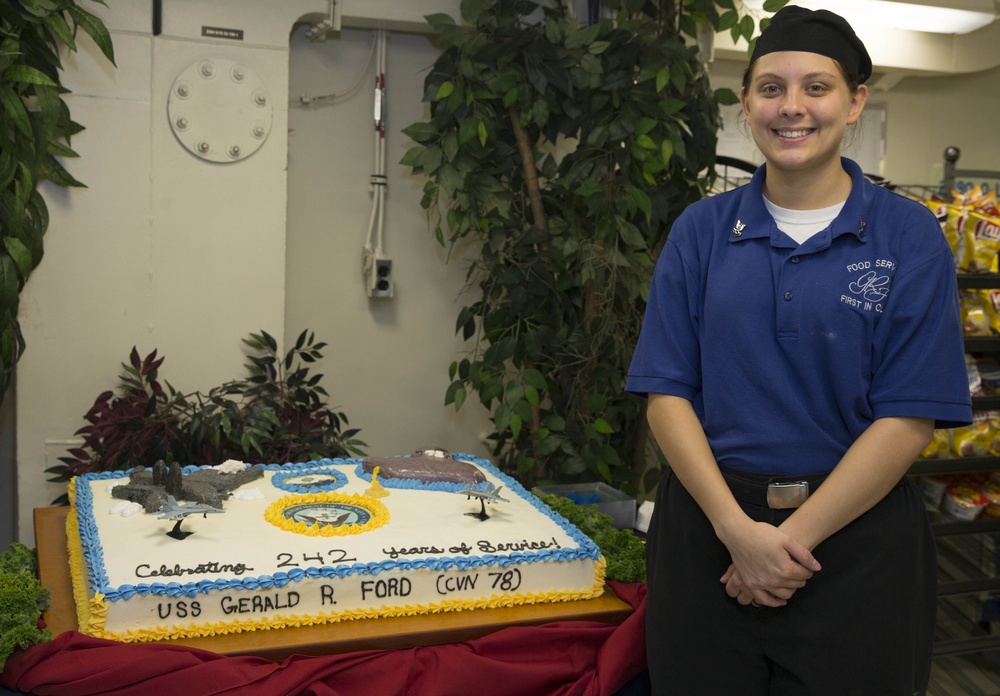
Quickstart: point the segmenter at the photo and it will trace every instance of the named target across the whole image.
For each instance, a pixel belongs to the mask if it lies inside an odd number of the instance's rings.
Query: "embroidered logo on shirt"
[[[861,296],[865,300],[871,302],[880,302],[884,300],[888,293],[890,280],[889,276],[878,276],[875,271],[869,271],[861,276],[849,285],[849,290],[855,295]]]
[[[877,271],[872,269],[873,264],[870,260],[847,265],[847,270],[853,273],[860,273],[848,285],[849,294],[841,295],[840,301],[845,304],[868,311],[882,312],[885,300],[890,290],[892,275],[882,275]],[[895,262],[879,259],[873,263],[876,268],[890,272],[895,269]]]

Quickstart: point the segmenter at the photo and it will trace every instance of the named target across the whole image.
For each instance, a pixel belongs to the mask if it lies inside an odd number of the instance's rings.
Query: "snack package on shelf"
[[[946,488],[942,503],[942,511],[945,515],[960,521],[971,521],[977,519],[987,506],[988,502],[987,498],[980,488],[965,481],[961,481],[951,484]]]
[[[965,255],[965,238],[961,231],[964,221],[963,209],[955,206],[946,206],[944,210],[943,224],[942,226],[945,237],[952,252],[956,267],[960,269]],[[938,220],[943,220],[940,216]]]
[[[1000,455],[1000,412],[995,411],[991,411],[987,413],[987,419],[988,429],[990,433],[990,443],[988,452],[988,456],[996,456]]]
[[[982,297],[975,290],[960,290],[960,312],[962,331],[965,336],[988,336],[992,334],[990,319]]]
[[[965,252],[960,268],[970,273],[997,272],[997,253],[1000,248],[1000,218],[995,218],[971,209],[964,217],[961,232],[965,238]]]
[[[978,292],[982,308],[986,315],[990,329],[992,334],[1000,334],[1000,289],[981,289]]]
[[[978,375],[979,389],[977,393],[970,390],[970,394],[974,396],[981,395],[991,396],[1000,394],[1000,363],[994,355],[973,357]]]
[[[933,459],[989,456],[989,454],[1000,454],[1000,411],[980,411],[972,413],[974,421],[971,425],[950,429],[938,429],[933,432],[931,441],[918,456],[922,459]],[[965,359],[970,396],[980,396],[997,393],[1000,388],[1000,367],[994,360],[966,354]]]
[[[968,384],[970,396],[979,396],[983,395],[982,373],[980,369],[980,364],[978,359],[969,353],[964,355],[967,373]]]
[[[991,189],[985,190],[980,186],[976,185],[965,191],[951,190],[951,204],[957,207],[962,207],[967,208],[990,215],[996,216],[1000,215],[1000,210],[998,210],[997,200],[995,191]]]
[[[937,199],[925,199],[921,201],[927,208],[931,210],[938,219],[942,226],[942,230],[944,231],[945,223],[949,206],[948,202]]]
[[[1000,518],[1000,482],[990,479],[983,484],[981,489],[987,500],[987,504],[983,511],[982,516],[992,518]]]
[[[969,521],[985,518],[1000,518],[1000,470],[987,473],[972,474],[968,473],[927,475],[916,478],[916,482],[928,507],[933,510],[954,521]]]
[[[989,455],[993,439],[993,432],[990,424],[986,419],[978,420],[970,425],[952,429],[951,434],[951,448],[954,455],[961,458],[970,457],[984,457]],[[979,415],[974,413],[974,418]]]
[[[951,202],[932,199],[922,201],[935,215],[942,224],[942,229],[954,257],[956,268],[966,273],[996,273],[1000,267],[997,256],[1000,251],[1000,212],[997,205],[995,191],[984,193],[977,187],[965,193],[953,191]]]
[[[948,458],[952,457],[950,431],[942,429],[938,429],[933,432],[931,441],[919,455],[921,459],[935,459]]]

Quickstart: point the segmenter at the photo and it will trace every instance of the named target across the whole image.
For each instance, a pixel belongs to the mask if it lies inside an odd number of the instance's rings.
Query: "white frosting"
[[[265,509],[290,493],[269,484],[273,476],[297,466],[273,467],[253,483],[258,496],[235,495],[225,503],[225,514],[192,515],[183,520],[180,529],[194,533],[181,541],[166,535],[175,523],[148,513],[131,517],[89,514],[81,504],[79,521],[84,560],[95,568],[83,568],[88,604],[104,599],[107,608],[102,635],[129,640],[176,635],[201,635],[271,626],[308,624],[351,618],[418,613],[598,596],[603,584],[603,562],[595,546],[567,522],[555,516],[514,481],[479,459],[475,462],[510,501],[487,505],[487,521],[466,514],[480,512],[480,500],[449,491],[394,489],[378,500],[389,512],[389,522],[363,533],[337,536],[311,536],[290,531],[265,521]],[[310,472],[323,467],[343,473],[347,481],[335,495],[363,494],[371,483],[356,476],[356,461],[327,460],[309,463]],[[94,512],[116,507],[105,480],[82,478],[76,480],[76,498],[88,486]]]
[[[123,500],[121,500],[112,506],[109,512],[112,515],[119,515],[123,517],[129,517],[143,511],[143,506],[137,503]]]
[[[264,500],[264,493],[258,488],[241,489],[241,488],[233,492],[232,497],[237,500],[245,501],[260,500]]]
[[[212,467],[224,473],[237,473],[247,468],[248,465],[244,462],[237,460],[230,459],[217,466]]]

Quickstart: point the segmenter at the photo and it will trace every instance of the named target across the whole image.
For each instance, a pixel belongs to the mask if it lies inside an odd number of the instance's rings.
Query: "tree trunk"
[[[539,182],[538,174],[534,159],[534,149],[521,125],[519,114],[514,108],[509,108],[508,112],[520,155],[532,214],[532,222],[535,227],[542,230],[546,230],[547,226]],[[546,462],[541,456],[534,453],[534,470],[536,479],[549,479]],[[539,409],[532,404],[531,409],[531,416],[530,432],[535,434],[541,426]],[[529,368],[534,367],[534,362],[527,356],[525,365]]]

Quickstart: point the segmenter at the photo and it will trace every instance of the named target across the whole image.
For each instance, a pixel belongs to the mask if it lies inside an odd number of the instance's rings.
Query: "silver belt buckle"
[[[793,509],[802,505],[809,496],[809,483],[804,481],[796,482],[779,482],[769,484],[767,492],[767,501],[769,509]]]

